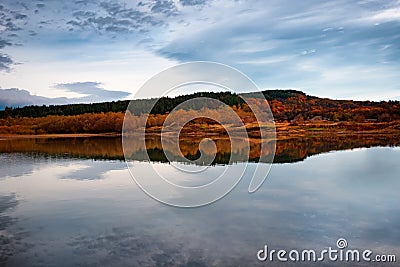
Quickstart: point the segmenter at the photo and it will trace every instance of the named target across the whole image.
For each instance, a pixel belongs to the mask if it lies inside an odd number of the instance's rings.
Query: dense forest
[[[86,104],[53,105],[16,107],[18,108],[5,107],[7,108],[0,112],[0,118],[11,117],[42,117],[50,115],[65,115],[63,116],[78,115],[88,113],[125,112],[130,101],[126,100],[127,101],[118,101],[98,103]],[[220,92],[218,93],[208,92],[207,92],[178,96],[173,98],[165,97],[160,98],[152,109],[151,114],[164,114],[171,111],[178,105],[190,99],[201,97],[206,97],[219,100],[229,106],[239,105],[243,103],[243,101],[238,95],[227,92]],[[133,100],[130,110],[133,115],[141,115],[144,110],[149,110],[154,102],[154,99],[139,99],[137,100]],[[203,106],[199,105],[190,108],[199,109]]]
[[[326,120],[335,121],[354,121],[359,122],[366,121],[392,121],[400,119],[400,105],[399,101],[383,101],[379,102],[367,101],[335,100],[307,95],[301,91],[291,90],[267,90],[262,92],[268,101],[276,121],[309,120],[319,116]],[[0,112],[0,118],[13,117],[11,118],[26,117],[34,118],[52,115],[70,116],[90,113],[125,112],[130,101],[116,101],[110,102],[87,104],[79,104],[40,106],[29,106],[12,108],[8,107],[4,110]],[[190,99],[201,97],[206,97],[216,99],[230,106],[243,107],[244,102],[240,95],[225,92],[215,93],[210,92],[206,93],[198,93],[180,96],[172,98],[168,97],[161,97],[151,111],[152,114],[164,114],[170,112],[178,105]],[[133,102],[130,109],[131,113],[138,116],[142,114],[143,110],[148,110],[154,100],[150,99],[133,100]],[[256,97],[253,93],[241,94],[247,98]],[[194,106],[193,109],[198,109],[202,106]]]
[[[58,133],[92,133],[121,132],[125,112],[130,101],[117,101],[104,103],[39,106],[31,106],[12,108],[7,108],[0,112],[0,134],[35,134]],[[314,123],[324,121],[330,123],[341,122],[365,124],[360,129],[365,128],[366,123],[393,123],[397,125],[400,120],[400,101],[384,101],[378,102],[368,101],[334,100],[309,96],[300,91],[292,90],[268,90],[263,92],[271,108],[275,122],[286,122],[293,125],[309,122]],[[206,93],[198,93],[171,98],[167,97],[160,98],[151,111],[151,117],[143,116],[143,110],[149,110],[155,99],[146,99],[134,100],[129,108],[130,114],[135,118],[131,121],[133,129],[138,125],[143,125],[142,119],[147,120],[146,127],[158,127],[162,126],[169,113],[178,105],[190,99],[201,97],[206,97],[219,100],[227,105],[232,107],[244,124],[250,124],[255,122],[255,117],[248,105],[243,101],[243,97],[249,102],[256,103],[257,108],[265,110],[266,100],[257,98],[257,94],[250,93],[239,95],[227,92],[215,93],[210,92]],[[214,114],[213,117],[220,117],[229,124],[231,119],[225,111],[223,106],[206,107],[208,103],[194,101],[184,110],[180,110],[179,117],[183,118],[198,110],[202,110],[208,114]]]
[[[277,97],[270,97],[271,95],[264,95],[268,101],[276,121],[293,121],[312,120],[313,118],[320,117],[325,120],[336,122],[342,121],[365,122],[387,122],[400,120],[400,101],[379,101],[381,102],[367,101],[339,100],[334,100],[326,98],[320,98],[313,96],[309,96],[301,92],[295,91],[289,91],[293,94],[289,96],[285,95],[279,96],[280,92],[271,94]]]

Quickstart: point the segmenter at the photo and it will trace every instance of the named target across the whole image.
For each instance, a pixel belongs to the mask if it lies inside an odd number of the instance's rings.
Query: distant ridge
[[[400,106],[399,101],[383,101],[379,102],[369,101],[335,100],[308,95],[301,91],[295,90],[265,90],[263,93],[265,98],[269,101],[275,120],[281,121],[299,119],[303,119],[307,120],[316,117],[320,117],[328,120],[337,121],[361,121],[365,120],[388,121],[400,119]],[[13,117],[43,117],[51,115],[60,115],[67,116],[90,113],[125,112],[130,101],[126,100],[123,101],[117,101],[87,104],[80,104],[29,106],[13,108],[7,108],[0,112],[0,118]],[[217,99],[230,106],[236,106],[243,105],[245,101],[239,96],[256,97],[256,93],[244,93],[239,95],[228,92],[202,92],[174,97],[162,97],[153,108],[151,113],[156,114],[164,114],[170,111],[182,102],[198,97],[206,97]],[[154,102],[149,99],[134,100],[133,108],[131,110],[135,115],[139,115]],[[200,107],[192,107],[195,109]]]

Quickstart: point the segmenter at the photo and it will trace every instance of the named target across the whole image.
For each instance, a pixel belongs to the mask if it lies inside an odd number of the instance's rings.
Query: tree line
[[[306,95],[305,93],[295,90],[267,90],[262,93],[268,101],[275,120],[288,122],[318,119],[333,121],[342,121],[371,122],[375,121],[384,122],[400,120],[400,105],[399,101],[383,101],[379,102],[369,101],[335,100]],[[129,104],[129,100],[99,103],[39,106],[9,107],[0,112],[0,118],[36,118],[50,116],[73,116],[85,114],[97,114],[113,112],[118,113],[125,112]],[[202,92],[192,94],[174,97],[161,97],[153,107],[154,99],[141,99],[133,100],[129,108],[130,113],[136,116],[139,116],[151,109],[150,113],[154,115],[158,114],[163,115],[169,113],[178,105],[188,100],[200,97],[206,97],[219,100],[229,106],[235,107],[238,110],[246,110],[246,105],[242,97],[243,95],[246,99],[259,97],[256,93],[247,93],[240,95],[228,92]],[[204,103],[197,101],[193,101],[186,109],[198,110],[204,107]]]
[[[88,113],[126,112],[130,100],[120,101],[86,104],[49,105],[35,106],[34,105],[22,107],[6,107],[4,111],[0,111],[0,118],[13,117],[27,117],[32,118],[43,117],[51,115],[60,115],[67,116],[78,115]],[[140,99],[132,100],[132,104],[130,106],[130,112],[135,115],[140,115],[151,109],[151,114],[164,114],[171,111],[180,104],[188,100],[200,97],[205,97],[218,100],[229,106],[241,105],[244,101],[236,94],[228,92],[221,92],[217,93],[213,92],[203,92],[173,97],[160,97],[152,109],[153,104],[156,99]],[[193,105],[187,107],[192,109],[197,110],[203,107],[201,103],[193,102]]]

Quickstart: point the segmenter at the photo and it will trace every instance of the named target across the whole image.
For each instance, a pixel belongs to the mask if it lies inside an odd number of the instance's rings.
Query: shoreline
[[[374,135],[400,135],[400,121],[377,123],[372,123],[368,122],[364,123],[344,122],[314,122],[307,121],[299,123],[276,122],[275,125],[277,139],[294,137],[299,136],[330,135],[334,134],[339,135],[363,135],[367,134]],[[0,134],[0,139],[33,138],[79,138],[102,137],[122,137],[122,132],[105,132],[103,133],[64,133],[54,134],[56,133],[28,134],[4,133]],[[194,137],[194,138],[203,136],[226,137],[227,135],[224,131],[224,126],[217,126],[213,125],[212,128],[208,128],[207,125],[199,125],[201,124],[192,126],[181,131],[179,135],[183,137]],[[249,138],[259,138],[260,130],[252,128],[254,126],[250,124],[246,126]],[[161,128],[157,126],[146,129],[146,135],[161,135]],[[165,134],[171,134],[171,132],[165,132]]]
[[[289,138],[318,136],[335,135],[345,136],[364,135],[376,136],[381,135],[400,135],[400,130],[389,130],[385,129],[380,131],[379,130],[365,131],[347,131],[349,130],[341,131],[333,131],[329,130],[319,131],[310,131],[306,130],[294,131],[276,131],[276,140],[288,139]],[[43,138],[41,139],[50,138],[94,138],[98,137],[109,138],[113,138],[122,137],[122,133],[101,133],[95,134],[79,133],[77,134],[41,134],[37,135],[17,134],[0,134],[0,140],[15,139],[24,139]],[[184,133],[179,136],[181,137],[194,138],[208,137],[227,138],[230,137],[226,135],[210,134],[201,134]],[[161,135],[161,133],[146,133],[146,136],[157,136]],[[259,137],[249,136],[247,138],[254,139],[260,139]]]
[[[30,153],[50,155],[65,157],[98,159],[123,160],[126,152],[133,156],[133,160],[148,160],[143,151],[144,147],[155,162],[168,162],[164,155],[178,156],[182,153],[190,158],[194,155],[198,155],[199,145],[204,137],[194,137],[180,138],[179,145],[180,151],[169,145],[164,146],[160,135],[155,134],[146,136],[145,147],[135,143],[135,138],[128,141],[125,152],[121,141],[121,137],[112,137],[113,135],[103,135],[99,134],[91,135],[58,135],[41,135],[40,137],[27,135],[21,136],[10,136],[6,138],[0,138],[0,153]],[[231,155],[232,151],[237,159],[244,157],[257,161],[261,155],[268,155],[275,150],[275,163],[283,163],[300,161],[312,155],[333,151],[370,147],[400,147],[400,132],[391,134],[385,133],[350,133],[334,134],[325,132],[313,134],[277,134],[276,143],[270,146],[268,140],[253,138],[247,140],[237,140],[235,147],[232,150],[230,137],[221,137],[213,138],[218,152],[220,162],[225,162],[227,155]],[[246,148],[248,143],[250,150],[246,157]],[[264,148],[260,146],[260,142],[266,142]],[[103,138],[100,136],[108,136]]]
[[[22,138],[20,139],[27,138],[76,138],[97,137],[118,137],[123,135],[120,133],[98,133],[94,134],[88,133],[77,133],[75,134],[40,134],[36,135],[22,134],[0,134],[0,140],[3,139],[9,139]]]

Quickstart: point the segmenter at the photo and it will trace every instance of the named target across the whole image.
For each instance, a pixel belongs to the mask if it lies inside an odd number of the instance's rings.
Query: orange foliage
[[[35,134],[68,133],[96,133],[117,132],[121,132],[124,117],[124,113],[120,113],[108,112],[109,113],[89,114],[89,113],[80,115],[70,116],[51,116],[35,118],[8,118],[0,120],[0,134]]]

